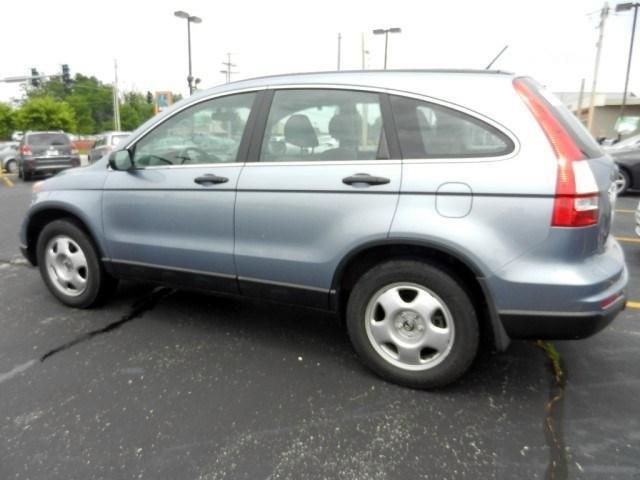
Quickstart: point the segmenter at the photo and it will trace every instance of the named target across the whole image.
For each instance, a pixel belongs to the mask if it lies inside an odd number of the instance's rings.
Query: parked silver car
[[[22,250],[31,263],[38,265],[47,288],[64,304],[82,308],[93,306],[113,290],[118,278],[142,279],[173,286],[256,297],[330,310],[344,317],[353,346],[366,365],[386,379],[412,387],[427,388],[445,385],[462,375],[473,361],[484,331],[498,349],[505,349],[511,339],[542,338],[576,339],[588,336],[607,326],[624,307],[627,272],[621,248],[610,233],[616,168],[589,134],[561,103],[532,79],[494,71],[370,71],[288,75],[247,80],[196,93],[144,124],[116,151],[87,168],[71,170],[34,186],[34,196],[21,231]],[[320,148],[320,138],[332,137],[333,148]]]
[[[7,142],[0,142],[0,164],[3,169],[9,173],[17,173],[18,169],[17,162],[17,157],[19,153],[19,142],[13,141]]]
[[[95,143],[89,152],[88,157],[88,162],[93,163],[108,154],[120,144],[120,143],[128,138],[131,132],[106,132],[99,134]]]

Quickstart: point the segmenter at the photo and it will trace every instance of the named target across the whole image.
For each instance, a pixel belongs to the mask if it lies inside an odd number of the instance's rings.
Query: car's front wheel
[[[399,384],[415,388],[436,388],[452,382],[458,378],[468,369],[476,354],[479,342],[479,328],[474,307],[466,291],[457,279],[444,269],[430,264],[411,260],[397,260],[378,265],[363,275],[354,287],[347,304],[347,327],[353,346],[366,365],[383,378]]]
[[[628,173],[624,170],[620,168],[618,172],[618,175],[614,183],[617,195],[622,195],[626,192],[630,185],[630,177]]]
[[[68,219],[54,220],[45,226],[38,238],[37,247],[37,259],[42,278],[52,294],[65,304],[77,308],[88,308],[98,304],[117,288],[117,281],[105,272],[92,241],[84,231],[74,222]]]

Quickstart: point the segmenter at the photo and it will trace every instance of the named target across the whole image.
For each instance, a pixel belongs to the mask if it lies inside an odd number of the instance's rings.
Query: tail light
[[[20,149],[21,155],[25,156],[29,156],[32,155],[32,151],[28,145],[23,144]]]
[[[523,79],[515,79],[514,87],[536,119],[543,130],[552,147],[557,158],[557,175],[554,205],[551,225],[558,227],[580,227],[598,224],[599,214],[599,196],[597,184],[590,167],[576,143],[543,100],[529,87]]]

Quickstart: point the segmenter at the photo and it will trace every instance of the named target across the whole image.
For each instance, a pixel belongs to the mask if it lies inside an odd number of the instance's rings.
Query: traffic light
[[[147,91],[146,98],[146,100],[148,104],[152,104],[153,102],[153,96],[151,92],[149,91]]]
[[[62,67],[62,80],[65,87],[70,87],[72,82],[72,80],[70,74],[70,70],[68,64],[63,64]]]
[[[40,85],[39,73],[37,69],[35,68],[31,68],[31,77],[32,77],[30,81],[31,85],[35,88],[38,88]]]

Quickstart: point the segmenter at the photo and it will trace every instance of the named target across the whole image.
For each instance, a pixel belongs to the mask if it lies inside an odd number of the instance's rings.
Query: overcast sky
[[[183,10],[203,18],[203,23],[192,27],[193,64],[194,76],[202,78],[201,86],[209,87],[223,82],[222,68],[228,51],[237,65],[233,79],[278,73],[336,69],[337,33],[342,32],[343,69],[361,69],[361,34],[365,32],[368,68],[382,68],[384,37],[369,34],[374,27],[401,27],[403,32],[389,37],[389,68],[484,68],[506,43],[510,46],[496,64],[496,68],[532,75],[555,91],[579,91],[581,77],[586,79],[590,89],[601,0],[479,0],[433,1],[324,0],[320,1],[172,0],[138,1],[4,0],[0,9],[0,77],[29,74],[31,66],[45,73],[59,73],[61,63],[70,64],[71,72],[92,75],[107,83],[112,83],[114,58],[118,60],[121,89],[147,91],[170,90],[186,93],[187,60],[186,21],[173,17],[174,10]],[[612,11],[606,25],[598,91],[622,91],[632,20],[632,13],[616,14]],[[0,100],[5,101],[21,95],[18,85],[0,83]],[[630,90],[640,92],[640,50],[631,72]]]

